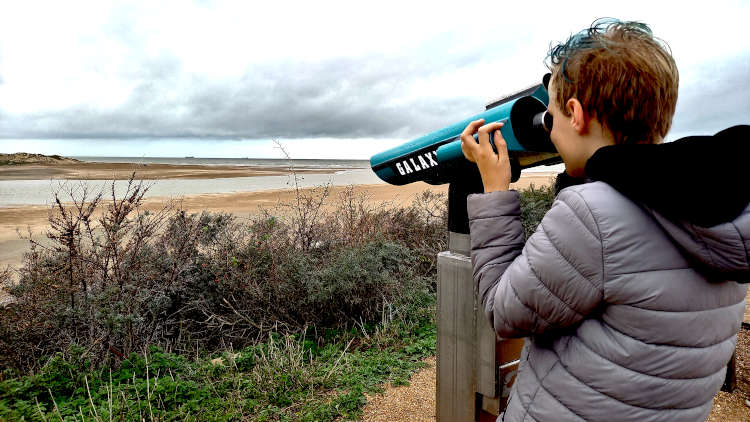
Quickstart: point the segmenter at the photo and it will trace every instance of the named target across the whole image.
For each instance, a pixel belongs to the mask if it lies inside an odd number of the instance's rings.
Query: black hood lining
[[[587,179],[604,181],[632,200],[643,203],[670,219],[683,220],[702,227],[709,227],[734,220],[750,204],[750,125],[739,125],[724,130],[712,136],[693,136],[662,144],[642,144],[606,146],[598,149],[586,163],[585,172]]]

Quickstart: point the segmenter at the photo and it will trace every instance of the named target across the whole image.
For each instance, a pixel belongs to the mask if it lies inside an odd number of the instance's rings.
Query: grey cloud
[[[487,54],[482,45],[455,45],[455,40],[441,36],[426,42],[408,55],[346,57],[319,62],[289,61],[259,65],[246,69],[242,77],[234,81],[214,80],[185,72],[179,59],[166,52],[156,57],[145,55],[149,40],[138,26],[139,11],[136,6],[122,4],[112,9],[103,25],[103,37],[121,46],[126,55],[123,66],[114,77],[136,83],[127,101],[116,109],[104,109],[83,105],[63,110],[7,116],[0,123],[0,138],[169,138],[190,137],[250,139],[316,137],[411,137],[440,128],[456,120],[481,111],[484,103],[470,98],[440,99],[406,99],[404,93],[421,80],[469,66],[485,58]],[[491,52],[495,57],[510,53],[502,47],[494,47]]]
[[[344,58],[322,62],[292,62],[269,64],[248,69],[242,78],[232,83],[185,75],[177,58],[167,57],[142,61],[138,69],[128,76],[140,81],[125,104],[113,110],[103,110],[82,106],[60,112],[25,115],[0,123],[0,136],[28,138],[122,138],[145,137],[287,138],[306,137],[368,137],[413,136],[439,128],[451,122],[482,110],[482,102],[463,98],[448,100],[403,100],[403,92],[420,79],[455,70],[481,59],[481,55],[465,53],[459,56],[429,57],[376,57]]]
[[[750,124],[750,86],[747,78],[750,73],[750,50],[723,62],[711,62],[703,65],[695,71],[687,81],[681,81],[681,91],[671,133],[667,136],[670,140],[684,136],[702,134],[712,134],[727,127],[739,124]]]

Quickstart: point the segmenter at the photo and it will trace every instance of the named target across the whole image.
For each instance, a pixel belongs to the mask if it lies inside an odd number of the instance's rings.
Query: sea
[[[331,173],[319,174],[297,174],[296,184],[300,187],[311,187],[327,185],[338,186],[385,183],[374,174],[368,160],[284,159],[168,157],[109,157],[73,156],[78,160],[89,162],[153,164],[225,166],[273,167],[286,170],[293,168],[297,170],[312,169],[318,170],[327,169]],[[201,179],[164,179],[145,182],[150,186],[145,197],[177,198],[189,195],[230,193],[285,189],[292,188],[296,185],[293,175],[290,171],[288,175]],[[78,180],[36,179],[34,180],[0,180],[0,207],[7,207],[31,205],[50,205],[54,200],[54,192],[71,192],[79,196],[85,187],[90,192],[111,189],[112,182],[108,180]],[[117,196],[124,195],[126,181],[116,181],[115,186]],[[542,167],[525,170],[525,172],[549,171],[554,167]]]

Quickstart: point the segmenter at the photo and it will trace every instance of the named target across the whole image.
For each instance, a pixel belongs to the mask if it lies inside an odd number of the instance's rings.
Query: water
[[[321,169],[354,168],[370,168],[369,160],[334,160],[312,159],[295,159],[291,160],[283,159],[234,158],[205,158],[185,157],[181,158],[177,157],[103,157],[73,156],[73,158],[88,162],[123,163],[154,164],[189,165],[205,165],[210,166],[214,165],[233,166],[267,167],[288,168],[291,164],[297,169]]]
[[[290,163],[297,169],[330,169],[334,173],[324,174],[306,174],[298,176],[299,187],[312,187],[328,184],[335,186],[384,183],[371,171],[368,160],[312,160],[209,158],[131,157],[73,157],[83,161],[95,162],[194,165],[232,165],[241,166],[289,168]],[[293,188],[292,176],[281,176],[264,176],[208,179],[165,179],[144,182],[151,187],[145,197],[179,198],[186,195],[245,192]],[[92,194],[104,189],[107,193],[111,187],[111,181],[103,180],[44,180],[0,180],[0,207],[31,205],[50,205],[54,198],[54,192],[74,190],[78,199],[85,185]],[[543,166],[526,170],[524,172],[547,171],[561,171],[562,167],[558,166]],[[117,197],[123,197],[126,181],[117,181],[115,184]],[[63,195],[63,199],[70,197]]]
[[[73,158],[89,162],[124,163],[154,164],[189,165],[204,165],[209,166],[213,165],[238,166],[288,168],[291,164],[297,169],[370,169],[369,160],[334,160],[312,159],[296,159],[292,160],[282,159],[232,158],[205,158],[185,157],[181,158],[173,157],[101,157],[73,156]],[[528,173],[543,172],[554,172],[558,173],[565,170],[563,163],[558,165],[533,167],[523,171]]]
[[[257,167],[275,167],[287,169],[291,163],[297,169],[330,169],[334,173],[324,174],[306,174],[297,176],[299,187],[311,187],[325,185],[339,186],[384,183],[370,170],[369,161],[363,160],[296,160],[272,159],[197,158],[139,157],[73,157],[83,161],[94,162],[162,164],[187,165],[238,165]],[[151,187],[145,197],[178,198],[187,195],[218,193],[227,193],[285,189],[295,187],[291,174],[279,176],[265,176],[205,179],[165,179],[144,182]],[[91,194],[104,189],[105,195],[111,188],[111,180],[45,180],[0,180],[0,207],[31,205],[50,205],[54,199],[54,192],[75,191],[74,196],[78,199],[86,186]],[[127,181],[115,181],[116,194],[120,197],[124,194]],[[62,194],[62,200],[70,197]]]

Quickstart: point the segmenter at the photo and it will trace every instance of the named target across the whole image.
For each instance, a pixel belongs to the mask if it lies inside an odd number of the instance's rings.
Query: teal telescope
[[[464,158],[461,148],[460,134],[472,120],[484,119],[485,123],[504,122],[501,132],[507,146],[511,160],[512,180],[516,181],[520,175],[521,169],[542,165],[550,165],[562,162],[548,135],[552,125],[552,116],[546,112],[549,99],[547,88],[550,74],[546,74],[542,83],[528,88],[489,104],[486,111],[373,156],[370,161],[373,171],[385,182],[395,185],[402,185],[418,181],[422,181],[432,184],[450,183],[467,176],[471,166],[475,166]],[[491,142],[494,150],[494,141],[491,136]]]

